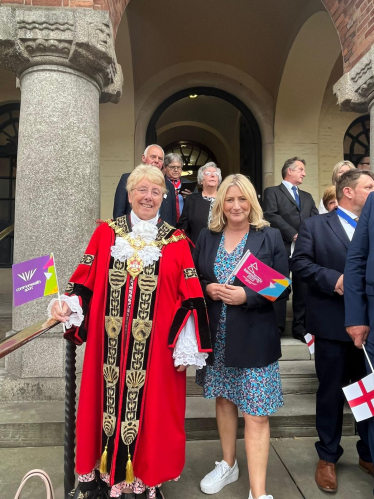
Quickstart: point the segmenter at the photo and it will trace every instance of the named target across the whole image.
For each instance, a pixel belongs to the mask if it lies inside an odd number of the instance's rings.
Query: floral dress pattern
[[[226,325],[226,319],[227,305],[223,303],[221,311],[214,350],[214,362],[212,366],[207,366],[201,370],[197,371],[196,380],[199,385],[203,386],[205,398],[209,399],[218,397],[222,397],[236,404],[238,408],[246,414],[258,416],[269,415],[277,411],[283,404],[283,399],[279,368],[277,361],[265,367],[257,368],[247,368],[225,367],[224,359],[225,355]],[[214,265],[214,273],[219,283],[224,284],[232,271],[242,256],[247,238],[246,234],[233,252],[227,253],[224,247],[225,237],[223,233]],[[230,285],[234,280],[234,275],[229,281]]]

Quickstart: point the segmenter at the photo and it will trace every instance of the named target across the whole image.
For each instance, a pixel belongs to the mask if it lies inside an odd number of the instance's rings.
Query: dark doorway
[[[182,90],[172,95],[163,102],[155,111],[148,125],[146,137],[146,146],[157,142],[157,135],[156,126],[159,119],[166,109],[176,102],[192,95],[200,95],[216,97],[225,100],[237,108],[241,112],[240,123],[240,172],[249,177],[255,187],[257,192],[262,196],[262,146],[261,133],[257,122],[252,113],[242,101],[228,92],[212,87],[194,87]]]

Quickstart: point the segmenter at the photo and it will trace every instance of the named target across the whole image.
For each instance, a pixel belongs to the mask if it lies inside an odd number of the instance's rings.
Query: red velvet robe
[[[210,352],[211,348],[205,304],[187,240],[182,239],[162,247],[162,256],[159,261],[157,287],[155,293],[153,316],[146,369],[146,380],[141,401],[138,435],[133,445],[132,456],[134,475],[150,487],[178,477],[181,473],[185,463],[185,432],[184,427],[186,399],[186,372],[177,373],[172,356],[172,350],[184,325],[191,313],[195,316],[196,334],[199,351]],[[103,366],[105,362],[105,343],[108,339],[105,329],[105,319],[108,296],[108,272],[114,260],[111,256],[111,246],[115,244],[115,232],[106,222],[97,228],[77,269],[71,279],[66,294],[78,295],[85,317],[81,326],[71,328],[64,336],[77,344],[87,341],[83,369],[77,419],[77,449],[76,470],[80,475],[91,472],[102,453],[106,442],[102,427],[106,389],[103,374]],[[120,428],[121,414],[119,406],[125,404],[120,392],[116,402],[116,430],[110,441],[108,456],[108,472],[111,476],[111,485],[125,480],[127,455],[127,448],[122,441]],[[127,275],[121,313],[123,320],[119,336],[121,340],[119,386],[122,390],[128,362],[128,347],[135,304],[132,308],[126,333],[124,332],[130,276]],[[157,224],[168,231],[166,239],[182,233],[163,223]],[[127,227],[131,227],[128,218],[122,217],[116,220],[124,222]],[[135,299],[139,276],[134,282],[133,303]]]

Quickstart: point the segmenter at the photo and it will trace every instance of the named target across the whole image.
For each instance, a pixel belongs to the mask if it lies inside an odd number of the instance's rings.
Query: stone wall
[[[0,5],[11,4],[30,6],[46,7],[79,8],[86,8],[96,10],[104,10],[109,11],[110,16],[113,28],[114,36],[115,36],[124,11],[130,0],[0,0]]]

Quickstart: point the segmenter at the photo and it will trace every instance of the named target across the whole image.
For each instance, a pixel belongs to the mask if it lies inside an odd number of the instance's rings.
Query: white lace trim
[[[74,295],[75,296],[60,295],[61,302],[66,302],[72,312],[65,324],[67,330],[74,326],[79,327],[82,323],[84,318],[83,311],[80,305],[78,296]],[[51,300],[48,306],[48,317],[50,318],[52,317],[51,313],[51,309],[53,305],[59,299],[55,298]]]
[[[195,323],[194,316],[191,314],[186,323],[179,336],[173,352],[174,365],[177,367],[182,365],[185,366],[194,366],[198,369],[203,368],[206,364],[206,360],[208,356],[208,353],[198,351],[198,348],[195,331]]]
[[[132,210],[130,214],[130,218],[131,220],[132,226],[136,226],[138,223],[144,221],[138,217],[133,210]],[[155,226],[157,225],[159,217],[159,212],[157,212],[157,215],[152,219],[145,221]]]
[[[148,221],[141,220],[132,210],[131,215],[131,220],[133,224],[132,232],[129,233],[128,237],[132,240],[138,238],[147,243],[152,243],[156,239],[158,232],[157,226],[158,214],[152,219]],[[112,257],[121,261],[122,262],[126,261],[134,255],[134,250],[128,240],[120,236],[116,237],[115,245],[111,247],[111,253]],[[143,262],[143,266],[148,266],[159,260],[161,256],[161,249],[155,246],[148,245],[137,252],[139,257]]]
[[[123,262],[132,257],[134,253],[134,250],[131,246],[129,242],[120,236],[116,237],[115,245],[111,247],[111,253],[112,257],[119,260]],[[143,266],[147,266],[152,264],[156,261],[158,261],[161,256],[161,251],[159,247],[153,246],[145,246],[143,249],[138,251],[139,258],[143,261]]]

